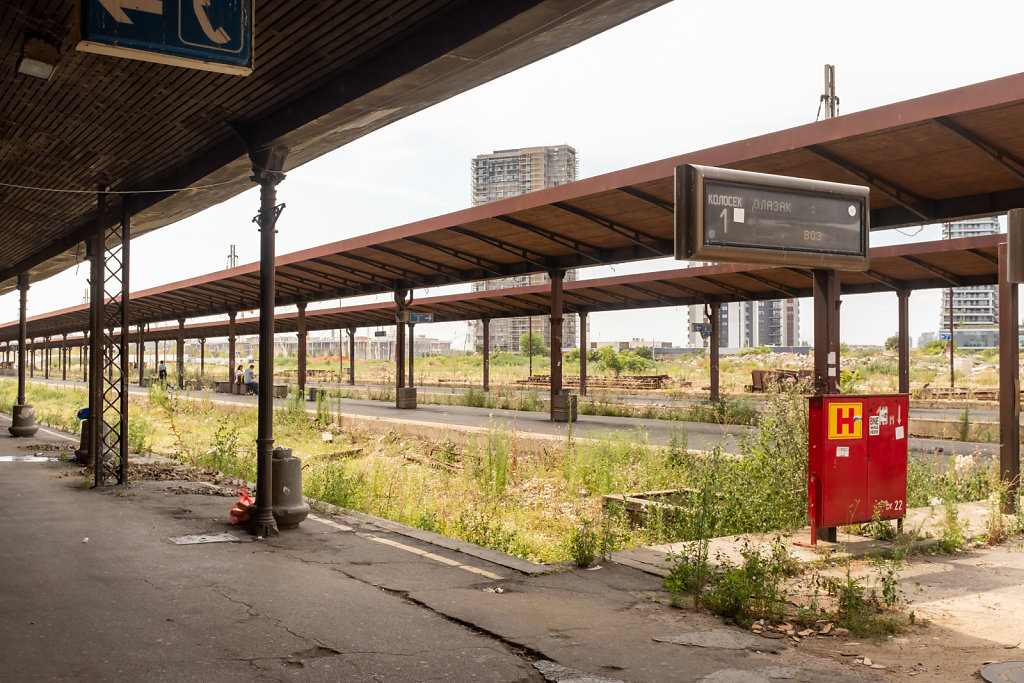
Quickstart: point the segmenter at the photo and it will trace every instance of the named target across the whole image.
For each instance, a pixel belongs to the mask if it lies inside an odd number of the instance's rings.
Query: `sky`
[[[840,115],[1020,72],[1019,28],[1024,22],[1024,4],[1018,1],[788,2],[729,1],[698,4],[677,0],[569,49],[399,121],[290,172],[278,188],[278,199],[287,205],[278,223],[278,255],[377,231],[470,206],[470,159],[493,150],[568,143],[578,150],[580,179],[815,121],[823,88],[823,64],[835,64]],[[229,201],[132,241],[131,289],[135,291],[223,269],[232,243],[242,264],[259,260],[258,232],[251,220],[259,207],[256,187]],[[682,309],[591,314],[591,340],[601,342],[633,337],[683,344],[688,321]],[[895,293],[843,297],[841,339],[849,345],[880,344],[897,330]],[[29,316],[83,303],[89,266],[85,264],[30,287],[28,301]],[[938,327],[941,291],[929,290],[911,296],[910,331],[913,339]],[[579,279],[678,268],[679,262],[658,260],[581,271]],[[940,238],[940,230],[936,226],[871,234],[871,246]],[[465,323],[418,325],[416,333],[451,340],[455,348],[465,348]],[[0,296],[0,322],[17,319],[17,293]],[[812,339],[811,305],[801,302],[801,337]],[[453,291],[447,287],[417,294],[427,296]]]

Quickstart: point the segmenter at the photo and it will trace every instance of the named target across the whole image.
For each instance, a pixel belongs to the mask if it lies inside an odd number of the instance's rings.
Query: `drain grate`
[[[1009,661],[1000,663],[992,663],[988,664],[981,669],[980,673],[983,679],[992,683],[1002,682],[1015,683],[1020,683],[1024,682],[1024,661]]]

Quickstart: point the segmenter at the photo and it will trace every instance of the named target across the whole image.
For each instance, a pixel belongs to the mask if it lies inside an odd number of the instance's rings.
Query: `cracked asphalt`
[[[788,646],[775,655],[745,644],[751,634],[729,629],[710,616],[669,608],[658,578],[615,564],[592,570],[530,567],[527,563],[363,515],[317,513],[297,529],[260,541],[227,523],[232,497],[171,492],[189,488],[176,481],[139,481],[127,488],[87,489],[79,466],[55,462],[0,462],[0,639],[4,681],[432,681],[632,681],[771,680],[822,681],[878,680],[871,671]],[[0,455],[31,455],[40,444],[72,441],[46,429],[31,439],[8,439],[1,419]],[[168,540],[184,535],[234,533],[236,542],[177,545]],[[685,635],[715,631],[723,647],[686,645]]]

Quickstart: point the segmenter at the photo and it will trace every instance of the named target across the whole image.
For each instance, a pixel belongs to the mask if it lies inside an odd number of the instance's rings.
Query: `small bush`
[[[589,567],[595,559],[599,540],[598,535],[591,527],[591,522],[586,519],[582,519],[577,527],[573,529],[566,541],[566,550],[571,559],[580,567]]]
[[[127,444],[130,450],[140,455],[145,455],[152,447],[153,442],[154,430],[150,422],[146,418],[139,416],[129,416],[127,435]]]

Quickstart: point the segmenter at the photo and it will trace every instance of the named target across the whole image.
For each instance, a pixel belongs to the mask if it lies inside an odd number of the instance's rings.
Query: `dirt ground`
[[[889,680],[952,681],[980,680],[978,671],[985,663],[1024,659],[1024,613],[1024,547],[1019,540],[998,546],[965,551],[951,555],[918,556],[911,559],[903,571],[900,584],[908,599],[903,611],[914,613],[915,621],[904,633],[879,639],[858,638],[851,635],[839,637],[814,636],[803,639],[799,646],[817,654],[874,667]]]
[[[1024,661],[1024,539],[1016,538],[991,547],[976,544],[953,554],[910,554],[900,576],[900,586],[906,598],[905,614],[914,613],[914,623],[902,634],[879,639],[813,637],[804,639],[800,646],[822,655],[875,667],[884,666],[877,672],[891,680],[942,681],[982,680],[978,671],[989,662]],[[927,544],[929,531],[936,536],[944,515],[941,506],[908,511],[907,526],[919,530],[920,542]],[[992,511],[987,503],[967,503],[958,506],[960,520],[965,526],[968,537],[981,533]],[[855,576],[871,573],[871,564],[861,559],[853,561],[851,570]],[[846,536],[859,551],[868,552],[875,542],[861,538]],[[845,577],[845,568],[833,567],[820,573]]]

